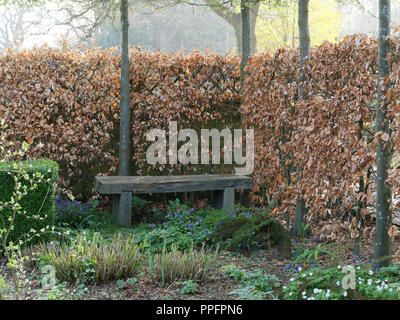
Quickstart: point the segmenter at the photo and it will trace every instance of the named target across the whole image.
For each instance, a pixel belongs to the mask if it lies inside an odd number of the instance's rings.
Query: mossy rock
[[[275,247],[277,247],[281,253],[290,253],[291,249],[291,242],[289,234],[278,220],[265,213],[254,213],[251,217],[240,216],[224,221],[224,224],[219,225],[217,229],[211,235],[211,242],[219,243],[228,250],[241,251],[251,251],[255,249],[269,249]]]

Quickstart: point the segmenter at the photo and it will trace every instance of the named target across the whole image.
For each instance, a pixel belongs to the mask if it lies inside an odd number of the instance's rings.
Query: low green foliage
[[[41,241],[48,241],[51,237],[51,230],[54,225],[55,213],[55,188],[58,177],[58,166],[56,162],[46,159],[40,159],[38,160],[21,162],[17,165],[12,162],[0,162],[0,204],[3,204],[0,208],[0,228],[8,229],[10,225],[10,219],[15,216],[13,222],[12,229],[7,238],[7,242],[21,242],[25,245],[37,243]],[[18,192],[27,192],[16,204],[16,188],[14,176],[18,176]],[[18,213],[14,215],[10,205],[18,206]],[[41,181],[35,185],[31,185],[37,180]],[[21,173],[9,173],[17,170]]]
[[[74,200],[68,200],[64,199],[59,195],[56,199],[56,213],[55,220],[56,226],[65,228],[78,229],[90,229],[96,231],[102,231],[115,232],[117,225],[116,219],[112,213],[104,212],[98,209],[99,200],[97,200],[86,203]]]
[[[195,211],[193,208],[188,208],[188,205],[180,204],[179,199],[175,201],[170,201],[170,205],[168,208],[168,213],[164,218],[163,224],[142,224],[136,227],[134,231],[137,236],[137,242],[146,242],[146,249],[154,253],[162,250],[164,246],[169,250],[174,246],[180,250],[187,250],[194,246],[201,245],[208,240],[208,236],[216,227],[209,222],[209,217],[214,211],[207,209]]]
[[[188,280],[183,282],[179,282],[176,284],[180,284],[184,286],[180,289],[177,289],[180,295],[184,295],[196,293],[198,289],[199,285],[195,282],[192,281],[194,280]]]
[[[110,242],[102,241],[99,234],[95,233],[92,238],[81,237],[69,243],[63,243],[59,245],[51,245],[43,246],[40,258],[43,264],[55,266],[57,279],[61,281],[65,281],[83,283],[103,283],[108,281],[129,278],[135,275],[141,267],[141,260],[143,248],[142,244],[135,244],[133,235],[123,237],[118,233]]]
[[[126,280],[122,280],[122,279],[116,281],[116,285],[118,290],[122,290],[128,288],[130,286],[132,286],[137,283],[138,280],[134,277],[133,277]]]
[[[0,300],[1,300],[5,299],[6,295],[5,297],[5,292],[8,287],[4,277],[3,278],[0,274]]]
[[[207,243],[218,244],[227,249],[232,250],[241,250],[245,251],[253,249],[268,248],[275,246],[285,252],[290,252],[290,240],[288,234],[278,220],[273,218],[268,214],[257,210],[251,211],[248,209],[237,209],[233,211],[217,210],[210,208],[196,211],[177,200],[171,202],[165,220],[162,224],[153,224],[137,226],[134,231],[137,235],[137,241],[140,242],[146,240],[147,249],[153,252],[160,252],[165,244],[168,251],[174,245],[180,250],[188,249],[193,246],[197,246]]]
[[[334,249],[336,244],[334,243],[330,243],[325,245],[319,244],[314,248],[307,248],[296,246],[294,250],[294,256],[296,264],[309,265],[318,262],[322,255],[328,256],[334,259],[335,255]]]
[[[290,252],[290,240],[288,234],[278,220],[271,217],[268,213],[256,210],[252,212],[248,211],[239,211],[231,212],[229,219],[223,220],[218,224],[216,229],[210,236],[212,241],[220,243],[222,247],[231,250],[247,251],[260,248],[269,249],[276,246],[286,252]]]
[[[273,299],[277,299],[278,293],[281,287],[281,285],[277,277],[273,275],[264,274],[261,270],[255,270],[250,272],[246,272],[245,270],[234,267],[229,267],[224,271],[225,275],[234,279],[239,282],[240,286],[239,288],[229,293],[231,295],[237,295],[239,300],[250,300]]]
[[[42,289],[38,289],[36,293],[39,297],[40,300],[68,300],[73,299],[74,296],[71,291],[67,288],[66,283],[63,282],[56,285],[50,289],[46,290]]]
[[[206,249],[203,247],[198,251],[193,249],[193,247],[188,250],[182,251],[178,250],[176,246],[172,244],[170,252],[164,247],[160,253],[153,254],[148,250],[148,261],[151,274],[153,278],[161,281],[162,283],[169,282],[189,280],[207,280],[210,276],[210,272],[216,260],[218,250]]]
[[[345,275],[342,271],[343,266],[325,268],[315,267],[303,270],[290,279],[290,284],[282,289],[283,298],[291,300],[293,299],[322,300],[340,300],[344,299],[357,300],[361,300],[370,299],[375,300],[396,299],[400,299],[400,280],[399,276],[400,272],[400,265],[396,264],[389,267],[377,270],[373,270],[370,265],[359,266],[355,268],[355,289],[344,289],[342,285],[342,281]]]

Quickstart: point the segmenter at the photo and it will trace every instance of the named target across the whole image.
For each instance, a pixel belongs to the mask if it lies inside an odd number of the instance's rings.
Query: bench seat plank
[[[102,194],[119,194],[126,191],[129,191],[135,194],[159,193],[178,192],[188,192],[214,190],[224,190],[225,188],[244,189],[248,189],[252,188],[252,178],[241,175],[186,175],[184,176],[97,176],[95,179],[95,187],[98,192]]]

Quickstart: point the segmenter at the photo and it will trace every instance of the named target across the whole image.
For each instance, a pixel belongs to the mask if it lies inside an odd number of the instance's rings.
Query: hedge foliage
[[[23,169],[31,178],[35,172],[43,175],[42,182],[38,184],[36,188],[23,197],[19,204],[22,208],[21,212],[17,213],[13,224],[14,228],[10,233],[7,240],[15,243],[21,240],[27,242],[24,244],[31,244],[46,240],[51,237],[51,233],[44,233],[40,231],[44,228],[54,226],[55,214],[55,193],[56,181],[58,178],[58,165],[53,161],[46,159],[40,159],[31,161],[25,161],[20,164]],[[6,202],[10,201],[11,197],[15,197],[15,182],[13,178],[9,173],[12,164],[4,162],[0,164],[0,202]],[[10,209],[4,208],[1,212],[1,217],[0,224],[5,223],[7,230],[9,227],[9,223],[7,218],[13,215]],[[22,187],[29,184],[26,180],[20,180]],[[36,234],[40,236],[35,236],[31,239],[32,234]],[[22,213],[25,211],[26,215]],[[35,230],[33,233],[31,229]]]
[[[305,79],[300,84],[299,53],[296,49],[282,48],[275,52],[255,55],[249,61],[241,106],[239,57],[197,52],[185,54],[150,53],[131,50],[130,71],[132,122],[137,174],[170,174],[228,172],[229,168],[222,166],[165,166],[149,167],[146,163],[146,134],[151,128],[168,129],[168,121],[178,120],[178,128],[201,128],[242,126],[255,128],[255,180],[253,200],[263,203],[276,203],[284,217],[294,215],[296,196],[302,195],[309,210],[309,217],[329,215],[325,233],[337,237],[340,228],[352,229],[356,221],[350,221],[349,225],[335,223],[336,215],[356,208],[363,218],[374,201],[374,172],[376,140],[388,137],[379,133],[375,134],[375,109],[377,79],[377,40],[364,35],[353,35],[335,43],[328,43],[312,48],[310,58],[304,67]],[[112,174],[117,168],[119,129],[119,83],[120,59],[114,49],[59,50],[44,47],[26,51],[8,50],[0,55],[0,115],[9,124],[8,137],[16,142],[16,147],[25,140],[34,142],[28,152],[31,158],[45,157],[59,162],[61,175],[60,184],[78,193],[90,194],[93,183],[93,176],[99,173]],[[393,124],[397,124],[399,108],[400,40],[393,36],[389,58],[392,72],[382,85],[391,84],[385,97]],[[390,176],[394,194],[398,194],[400,181],[394,166]],[[396,153],[400,146],[400,136],[395,126],[392,140]],[[298,88],[303,86],[304,98],[299,100]]]
[[[60,167],[60,182],[62,186],[73,190],[76,195],[80,193],[90,194],[93,187],[93,176],[99,173],[111,174],[116,171],[118,160],[119,123],[119,93],[120,59],[113,49],[104,50],[92,49],[81,51],[77,49],[59,50],[42,47],[27,51],[8,50],[0,55],[0,117],[5,119],[10,128],[5,133],[19,147],[24,139],[33,142],[28,152],[31,158],[45,157],[56,161]],[[132,116],[132,129],[134,140],[137,174],[148,174],[152,169],[154,174],[182,173],[183,167],[178,165],[159,168],[147,168],[145,151],[150,143],[146,143],[146,133],[153,128],[168,129],[168,120],[177,120],[179,128],[207,127],[223,126],[225,117],[231,122],[235,120],[240,100],[238,95],[239,87],[239,61],[237,57],[233,57],[195,52],[185,55],[179,54],[149,53],[132,50],[130,76]],[[208,166],[202,170],[210,171],[212,166]]]

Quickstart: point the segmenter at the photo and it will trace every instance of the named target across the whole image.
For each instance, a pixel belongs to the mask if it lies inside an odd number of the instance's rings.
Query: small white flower
[[[294,281],[295,279],[294,278],[290,278],[290,282]]]
[[[357,270],[360,270],[360,267],[358,265]]]
[[[347,291],[344,291],[344,297],[348,296],[347,295]]]
[[[320,293],[319,292],[319,289],[315,288],[313,292],[316,294]]]
[[[340,286],[340,280],[339,282],[338,280],[336,284],[339,286]]]
[[[291,293],[290,291],[289,296],[292,296],[292,292]]]
[[[302,293],[303,296],[307,294],[306,293],[304,290]]]
[[[339,265],[336,267],[339,269],[341,269],[341,266]]]
[[[283,286],[283,289],[286,289],[287,287],[288,286]]]
[[[329,297],[330,296],[330,292],[329,291],[326,293],[326,297]]]
[[[368,273],[369,275],[373,275],[374,271],[373,273],[373,270],[370,269]]]

